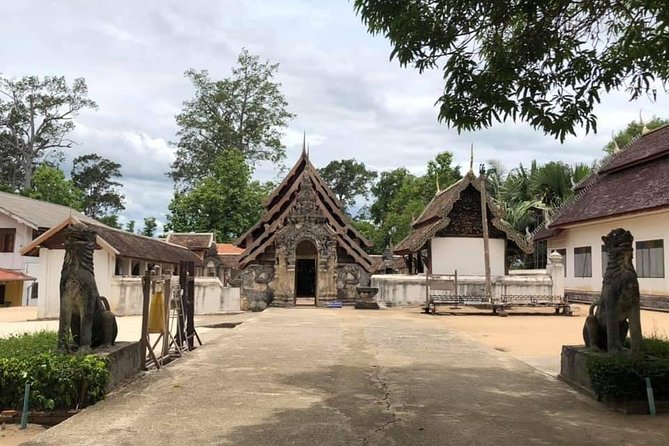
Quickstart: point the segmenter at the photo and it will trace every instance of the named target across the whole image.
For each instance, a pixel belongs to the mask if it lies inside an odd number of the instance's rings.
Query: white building
[[[5,192],[0,192],[0,269],[4,270],[0,280],[0,305],[16,306],[21,305],[37,305],[38,287],[37,282],[32,279],[38,276],[38,258],[22,255],[21,250],[28,245],[38,236],[70,216],[74,216],[84,222],[91,222],[100,223],[71,208]]]
[[[548,252],[556,251],[563,255],[565,263],[565,293],[573,301],[591,301],[600,294],[606,262],[606,255],[601,238],[615,228],[623,228],[631,232],[635,240],[634,260],[640,288],[642,307],[669,309],[669,280],[666,269],[669,264],[669,253],[666,248],[669,241],[669,125],[643,134],[624,150],[616,153],[604,161],[598,171],[576,187],[576,199],[560,210],[547,227],[537,232],[534,240],[545,244]]]
[[[108,299],[113,313],[118,316],[137,315],[142,313],[143,294],[142,289],[142,277],[149,268],[160,266],[163,272],[176,274],[181,261],[193,261],[198,267],[202,262],[193,252],[184,247],[109,227],[94,221],[84,224],[96,232],[96,247],[93,258],[96,284],[100,294]],[[84,223],[74,217],[69,217],[38,237],[22,249],[21,255],[39,257],[39,267],[37,277],[40,284],[38,295],[38,318],[54,318],[59,316],[60,298],[60,277],[65,254],[63,230],[69,226]],[[239,311],[239,290],[225,289],[218,278],[200,277],[195,280],[195,314],[213,313],[224,311]]]
[[[439,275],[452,274],[457,270],[459,275],[480,276],[485,274],[481,195],[481,180],[470,170],[463,178],[445,190],[438,192],[418,218],[413,222],[411,233],[395,247],[394,252],[406,258],[410,274],[421,273],[426,267],[430,273]],[[504,222],[502,212],[488,195],[486,199],[491,276],[503,276],[508,273],[509,267],[508,260],[513,254],[521,256],[532,251],[532,247],[524,237]]]

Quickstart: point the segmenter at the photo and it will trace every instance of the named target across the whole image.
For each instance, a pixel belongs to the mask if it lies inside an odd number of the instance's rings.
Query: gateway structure
[[[321,306],[335,300],[352,304],[356,295],[356,286],[368,284],[373,262],[364,250],[372,244],[354,228],[349,217],[342,211],[340,203],[309,160],[307,152],[303,150],[301,156],[285,178],[264,203],[266,211],[261,220],[236,241],[236,245],[244,250],[239,259],[242,300],[246,301],[249,309],[262,310],[269,305],[280,306],[294,306],[298,301]]]

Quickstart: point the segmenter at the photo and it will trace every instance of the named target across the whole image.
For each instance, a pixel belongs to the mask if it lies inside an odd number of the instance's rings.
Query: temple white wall
[[[640,294],[669,297],[669,209],[660,212],[648,213],[641,215],[614,218],[595,222],[576,225],[561,232],[558,237],[548,240],[548,252],[559,249],[566,249],[566,266],[565,287],[568,291],[600,293],[603,277],[602,252],[601,248],[603,244],[601,237],[608,234],[612,229],[623,228],[630,231],[636,241],[664,240],[664,278],[639,278]],[[591,246],[592,260],[592,277],[575,277],[574,270],[574,248]]]
[[[142,287],[142,278],[138,276],[114,275],[116,259],[115,255],[104,250],[94,250],[94,265],[96,285],[101,296],[105,296],[109,301],[112,312],[118,316],[141,315],[143,302]],[[38,291],[38,318],[58,318],[60,309],[60,278],[65,251],[61,249],[52,250],[45,248],[40,248],[38,278],[40,285]],[[240,288],[224,287],[219,278],[213,277],[195,277],[195,314],[208,314],[240,311]],[[178,277],[174,276],[173,280],[178,284]],[[142,262],[143,269],[146,262]]]
[[[431,241],[432,274],[453,274],[456,269],[459,275],[485,275],[483,238],[463,237],[433,237]],[[491,276],[503,276],[505,272],[505,239],[489,239],[489,245]]]
[[[36,257],[22,256],[20,253],[21,249],[31,243],[33,234],[33,229],[27,225],[19,222],[12,218],[4,214],[0,214],[0,229],[15,229],[14,248],[12,252],[0,252],[0,268],[18,271],[33,277],[37,277],[39,259]],[[30,288],[33,282],[28,281],[23,284],[23,293],[21,301],[21,305],[37,305],[37,300],[30,298]]]

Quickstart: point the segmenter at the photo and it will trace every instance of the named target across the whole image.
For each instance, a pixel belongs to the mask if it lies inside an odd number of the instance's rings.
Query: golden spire
[[[621,150],[615,138],[613,131],[612,132],[612,140],[614,148],[613,149],[613,153],[617,153],[621,151]]]
[[[642,127],[641,134],[642,136],[650,132],[650,130],[645,124],[643,120],[642,113],[641,115],[642,110],[640,108],[639,114],[640,120],[640,124]]]

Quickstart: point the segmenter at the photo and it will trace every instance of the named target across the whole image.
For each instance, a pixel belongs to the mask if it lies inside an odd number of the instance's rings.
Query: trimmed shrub
[[[658,337],[644,338],[643,346],[644,356],[634,356],[626,352],[619,354],[603,354],[591,357],[588,363],[588,373],[594,390],[598,396],[606,400],[617,401],[642,400],[647,399],[645,378],[650,378],[656,400],[669,401],[669,341]]]
[[[106,360],[100,356],[88,354],[65,354],[56,351],[57,337],[55,332],[39,332],[0,339],[0,409],[21,409],[25,384],[30,382],[30,410],[72,409],[81,408],[104,399],[106,388],[110,378]]]

